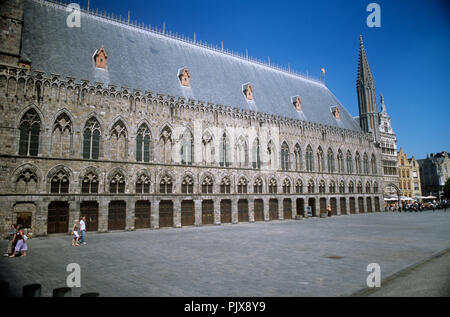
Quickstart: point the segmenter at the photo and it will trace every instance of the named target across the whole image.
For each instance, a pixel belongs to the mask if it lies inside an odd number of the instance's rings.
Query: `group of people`
[[[73,237],[72,242],[72,246],[86,245],[85,239],[86,229],[86,218],[87,217],[83,216],[80,221],[77,220],[76,219],[72,228],[72,233]]]
[[[24,233],[23,228],[21,225],[12,224],[11,227],[11,231],[9,237],[9,241],[7,249],[7,251],[4,255],[4,256],[8,256],[12,258],[15,257],[20,254],[25,257],[28,249],[27,244],[26,242],[28,238],[26,234]]]
[[[440,201],[424,202],[403,202],[399,207],[398,203],[394,203],[388,204],[385,207],[385,211],[419,211],[430,210],[443,209],[446,211],[449,206],[448,201],[444,199],[444,200]]]

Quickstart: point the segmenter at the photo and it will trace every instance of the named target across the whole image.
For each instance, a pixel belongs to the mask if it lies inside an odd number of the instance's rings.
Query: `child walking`
[[[79,232],[79,225],[78,220],[75,220],[72,230],[73,239],[72,242],[72,246],[79,246],[79,244],[78,242],[80,237]]]

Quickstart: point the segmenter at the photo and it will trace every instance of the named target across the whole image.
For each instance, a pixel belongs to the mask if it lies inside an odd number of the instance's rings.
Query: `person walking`
[[[72,242],[72,246],[79,246],[79,237],[80,239],[79,230],[79,224],[78,220],[75,220],[72,230],[73,239]]]
[[[22,253],[22,256],[26,256],[27,246],[27,242],[26,244],[27,237],[24,233],[21,225],[18,225],[17,227],[17,231],[14,239],[16,244],[14,250],[13,254],[10,256],[11,258],[16,256],[17,253]]]
[[[7,249],[7,252],[3,255],[5,256],[9,256],[13,253],[13,249],[15,241],[14,242],[15,236],[15,235],[17,232],[17,228],[16,224],[11,224],[11,231],[9,237],[9,241]]]
[[[80,238],[79,243],[82,245],[86,245],[86,242],[84,241],[86,232],[86,218],[87,217],[83,216],[80,221]]]

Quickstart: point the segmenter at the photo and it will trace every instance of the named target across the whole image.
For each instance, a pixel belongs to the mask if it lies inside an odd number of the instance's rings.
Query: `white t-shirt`
[[[82,220],[80,222],[80,231],[86,230],[85,222]]]

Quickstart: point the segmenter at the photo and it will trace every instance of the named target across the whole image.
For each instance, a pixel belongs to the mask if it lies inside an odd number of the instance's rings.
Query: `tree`
[[[448,178],[444,186],[444,196],[448,199],[450,199],[450,178]]]

